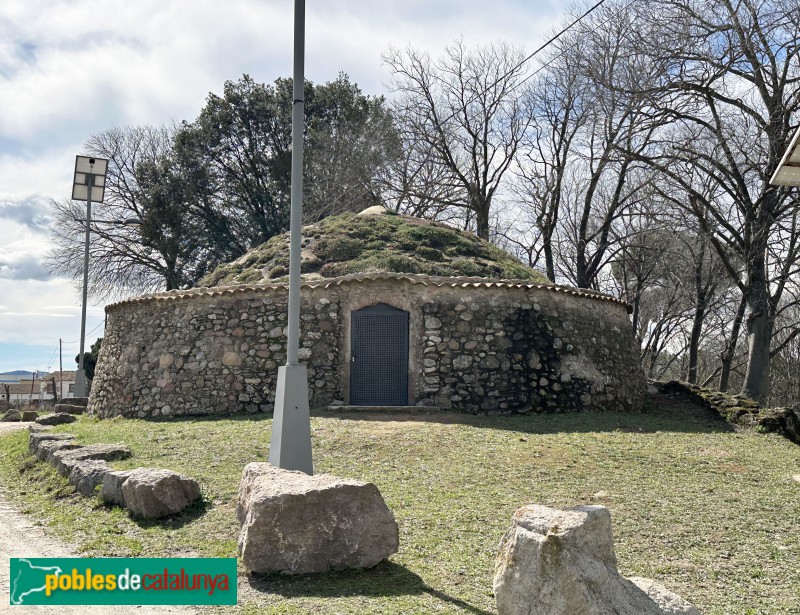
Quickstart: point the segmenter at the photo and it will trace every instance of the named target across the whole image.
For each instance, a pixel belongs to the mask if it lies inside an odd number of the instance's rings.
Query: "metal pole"
[[[84,364],[85,334],[87,305],[88,276],[89,260],[90,238],[91,208],[91,194],[94,176],[91,172],[87,176],[87,209],[85,225],[85,241],[84,264],[83,286],[82,295],[82,312],[80,342],[79,361],[75,384],[75,397],[87,397],[87,388]]]
[[[295,5],[293,94],[292,123],[291,201],[290,238],[290,258],[287,347],[287,366],[299,365],[299,320],[301,269],[301,236],[303,177],[304,87],[304,24],[305,0],[296,0]]]
[[[309,475],[313,473],[309,409],[308,386],[306,367],[299,364],[299,334],[300,312],[302,198],[303,184],[304,77],[304,54],[305,0],[295,0],[294,27],[294,60],[293,83],[291,187],[290,261],[287,336],[287,364],[279,368],[269,458],[271,464],[280,468],[305,472]]]

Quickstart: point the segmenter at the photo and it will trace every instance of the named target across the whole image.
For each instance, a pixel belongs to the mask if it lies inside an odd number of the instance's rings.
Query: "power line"
[[[87,333],[86,332],[85,337],[89,337],[90,335],[96,331],[101,327],[105,325],[105,320],[102,322],[93,329]],[[80,340],[80,338],[77,339],[72,341],[63,342],[63,344],[69,344],[78,343]]]
[[[567,26],[563,28],[539,47],[494,81],[491,85],[484,89],[490,89],[513,74],[542,51],[548,47],[590,14],[606,2],[606,0],[600,0],[573,21]],[[520,82],[509,89],[511,93],[526,82],[545,67],[552,63],[557,58],[562,56],[564,52],[563,51],[548,62],[528,76]],[[441,121],[440,124],[446,123],[462,112],[466,107],[476,100],[480,97],[476,94],[467,101],[458,109]],[[607,20],[599,24],[590,32],[594,32],[601,25],[605,25],[611,18],[615,17],[630,6],[634,0],[630,0],[621,9]],[[573,49],[577,44],[577,42],[568,48]]]
[[[574,43],[549,60],[509,90],[513,91],[522,85],[544,69],[551,65],[555,60],[561,58],[566,52],[575,48],[581,41],[575,41]],[[617,11],[607,19],[599,23],[588,32],[592,34],[602,26],[607,25],[610,21],[618,16],[633,4],[634,0],[630,0]],[[602,0],[585,14],[586,15],[606,0]],[[584,16],[572,24],[573,25]],[[563,30],[558,36],[564,32]],[[555,40],[555,38],[550,40]]]
[[[546,48],[557,40],[574,26],[580,22],[596,9],[606,2],[606,0],[599,0],[599,1],[568,25],[561,30],[544,43],[502,76],[495,82],[495,85],[512,74]]]
[[[56,345],[56,346],[49,360],[48,360],[46,369],[48,373],[51,371],[51,366],[56,354],[57,354],[59,349],[59,345]]]

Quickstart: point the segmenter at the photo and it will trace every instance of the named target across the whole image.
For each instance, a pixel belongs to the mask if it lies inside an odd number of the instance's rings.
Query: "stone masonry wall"
[[[625,305],[605,296],[544,286],[398,274],[363,274],[302,285],[300,358],[308,366],[311,407],[349,399],[350,312],[380,302],[409,312],[409,403],[436,406],[469,412],[579,411],[584,409],[635,410],[642,406],[645,384]],[[287,293],[286,284],[161,292],[107,307],[107,326],[89,404],[90,412],[100,416],[150,417],[269,412],[273,407],[278,366],[285,363]]]

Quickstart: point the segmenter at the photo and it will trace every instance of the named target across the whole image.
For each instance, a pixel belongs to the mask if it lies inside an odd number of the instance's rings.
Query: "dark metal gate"
[[[396,406],[408,404],[408,329],[409,313],[384,304],[377,304],[351,313],[351,343],[350,404],[355,405]]]

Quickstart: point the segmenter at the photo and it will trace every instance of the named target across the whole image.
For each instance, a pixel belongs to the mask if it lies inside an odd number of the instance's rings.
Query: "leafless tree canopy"
[[[139,229],[121,224],[110,224],[102,221],[142,220],[147,217],[136,170],[143,164],[155,164],[171,151],[173,131],[165,127],[137,126],[116,128],[94,135],[87,141],[85,150],[88,154],[109,159],[104,203],[93,205],[92,220],[100,220],[91,224],[90,261],[91,273],[90,295],[98,300],[163,289],[167,262],[154,246],[144,244]],[[49,256],[49,264],[54,273],[73,279],[78,284],[82,284],[86,211],[86,203],[65,200],[54,202],[53,248]]]
[[[412,49],[404,51],[392,50],[383,56],[394,77],[394,87],[397,100],[396,113],[405,147],[409,153],[402,162],[398,184],[405,189],[400,195],[400,209],[414,210],[429,207],[459,210],[465,226],[473,226],[480,238],[489,239],[489,224],[492,202],[503,185],[503,177],[514,163],[519,146],[531,120],[521,87],[524,69],[522,52],[502,43],[470,49],[460,40],[447,48],[443,57],[435,61],[425,53]]]

